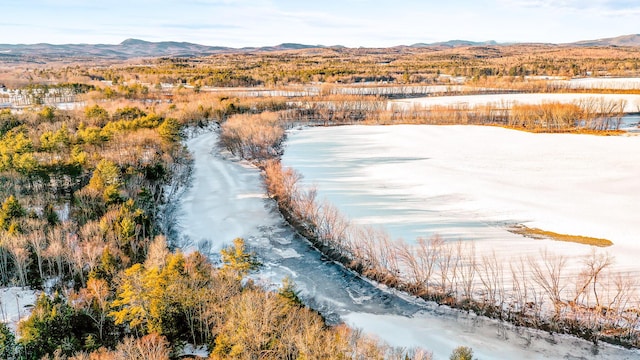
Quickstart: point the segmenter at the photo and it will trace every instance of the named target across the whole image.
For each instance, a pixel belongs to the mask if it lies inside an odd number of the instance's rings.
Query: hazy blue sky
[[[481,41],[486,40],[529,42],[566,42],[615,36],[640,32],[640,0],[451,0],[447,1],[417,0],[328,0],[317,1],[295,0],[4,0],[0,5],[0,43],[118,43],[127,38],[137,38],[150,41],[170,40],[236,47],[274,45],[285,42],[312,44],[356,46],[387,46],[458,39]]]

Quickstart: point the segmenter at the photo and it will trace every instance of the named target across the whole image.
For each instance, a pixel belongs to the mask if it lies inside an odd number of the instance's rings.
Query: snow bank
[[[609,360],[637,359],[640,353],[611,346],[596,349],[588,342],[568,336],[557,335],[536,331],[520,329],[504,323],[459,312],[455,320],[445,314],[438,316],[419,314],[412,317],[358,313],[352,313],[345,316],[346,322],[352,326],[364,328],[365,332],[375,334],[381,339],[394,346],[411,347],[418,345],[432,352],[435,360],[449,359],[452,350],[459,346],[468,346],[474,350],[474,359],[593,359]]]

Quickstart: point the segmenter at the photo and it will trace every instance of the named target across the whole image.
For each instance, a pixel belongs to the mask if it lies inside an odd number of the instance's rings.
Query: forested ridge
[[[152,58],[124,61],[79,61],[74,64],[52,61],[39,66],[33,63],[13,64],[0,70],[0,82],[11,88],[18,88],[33,84],[74,83],[89,84],[94,81],[110,81],[117,86],[139,81],[154,87],[161,84],[180,84],[201,87],[243,87],[266,86],[272,87],[305,84],[353,84],[365,82],[376,82],[388,84],[431,84],[439,82],[441,75],[466,78],[472,82],[467,85],[488,86],[509,89],[521,87],[525,89],[540,88],[557,91],[559,87],[539,81],[522,82],[528,76],[536,77],[639,76],[638,47],[583,47],[536,44],[515,44],[454,47],[450,48],[433,46],[421,47],[364,48],[332,48],[289,50],[269,52],[253,52],[192,57],[174,57]]]

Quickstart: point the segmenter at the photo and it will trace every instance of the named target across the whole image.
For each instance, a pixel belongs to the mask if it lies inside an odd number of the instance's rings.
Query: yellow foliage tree
[[[233,239],[233,245],[227,247],[221,250],[222,259],[224,264],[223,271],[230,273],[239,278],[244,277],[250,270],[254,269],[259,265],[255,258],[255,255],[246,251],[244,239],[239,238]]]

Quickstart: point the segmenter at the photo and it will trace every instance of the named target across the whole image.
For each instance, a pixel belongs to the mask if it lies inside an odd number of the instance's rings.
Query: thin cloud
[[[513,7],[532,8],[536,8],[583,11],[592,11],[596,10],[601,11],[615,11],[623,14],[626,12],[635,12],[639,7],[638,1],[620,0],[498,0],[501,4]]]
[[[187,24],[179,23],[165,23],[160,25],[164,28],[182,29],[193,30],[224,30],[243,29],[244,27],[238,25],[224,24],[206,24],[191,23]]]

